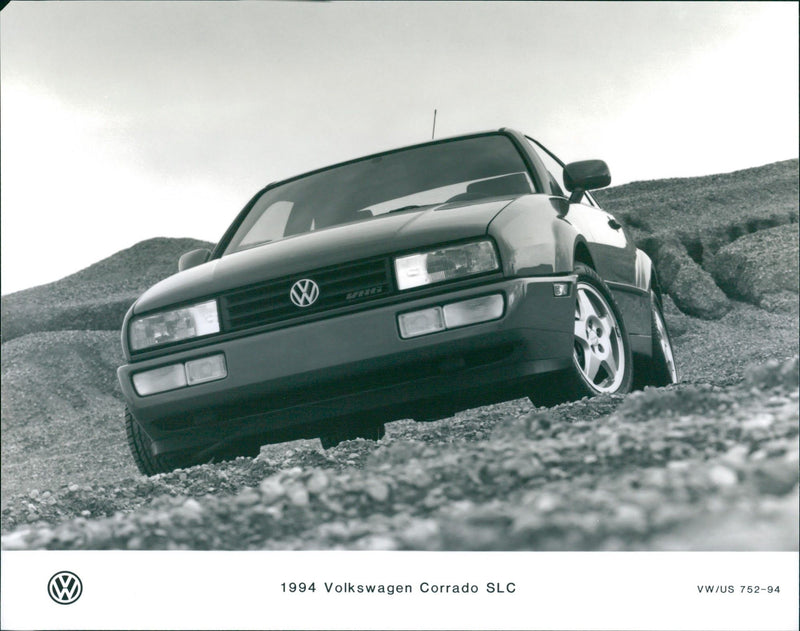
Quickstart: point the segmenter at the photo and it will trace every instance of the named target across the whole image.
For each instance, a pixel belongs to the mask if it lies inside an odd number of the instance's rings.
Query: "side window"
[[[543,146],[533,139],[526,137],[526,139],[542,161],[549,174],[551,187],[555,194],[565,197],[569,197],[564,185],[563,178],[563,166],[547,152]]]

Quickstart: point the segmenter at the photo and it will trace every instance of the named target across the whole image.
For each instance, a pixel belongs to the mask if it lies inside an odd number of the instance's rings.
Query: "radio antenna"
[[[437,111],[438,110],[434,109],[433,121],[432,138],[433,140],[435,137],[435,133],[436,119]]]

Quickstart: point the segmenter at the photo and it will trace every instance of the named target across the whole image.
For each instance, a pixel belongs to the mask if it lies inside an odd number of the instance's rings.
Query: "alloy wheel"
[[[577,296],[574,331],[574,360],[584,379],[591,388],[599,393],[610,393],[618,390],[623,380],[626,368],[625,350],[619,327],[613,312],[607,301],[593,285],[580,281],[577,285]]]

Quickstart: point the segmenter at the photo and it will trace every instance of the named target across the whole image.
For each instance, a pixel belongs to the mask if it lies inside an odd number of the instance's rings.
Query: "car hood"
[[[176,274],[158,283],[144,293],[134,306],[134,314],[214,296],[231,289],[361,259],[401,252],[446,242],[472,238],[486,234],[489,222],[514,198],[504,197],[479,202],[446,204],[425,209],[405,211],[298,235],[232,254]]]

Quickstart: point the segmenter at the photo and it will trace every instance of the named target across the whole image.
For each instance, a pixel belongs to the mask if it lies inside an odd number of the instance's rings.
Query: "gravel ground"
[[[136,475],[104,483],[71,483],[52,490],[37,489],[13,497],[3,512],[3,548],[8,549],[528,549],[551,550],[629,549],[797,549],[798,360],[784,361],[771,360],[737,378],[734,370],[743,360],[727,364],[720,385],[685,382],[669,388],[588,399],[550,409],[534,408],[525,399],[463,412],[452,418],[425,424],[403,421],[390,424],[382,441],[355,440],[324,452],[315,440],[263,447],[258,458],[201,466],[148,478]]]

